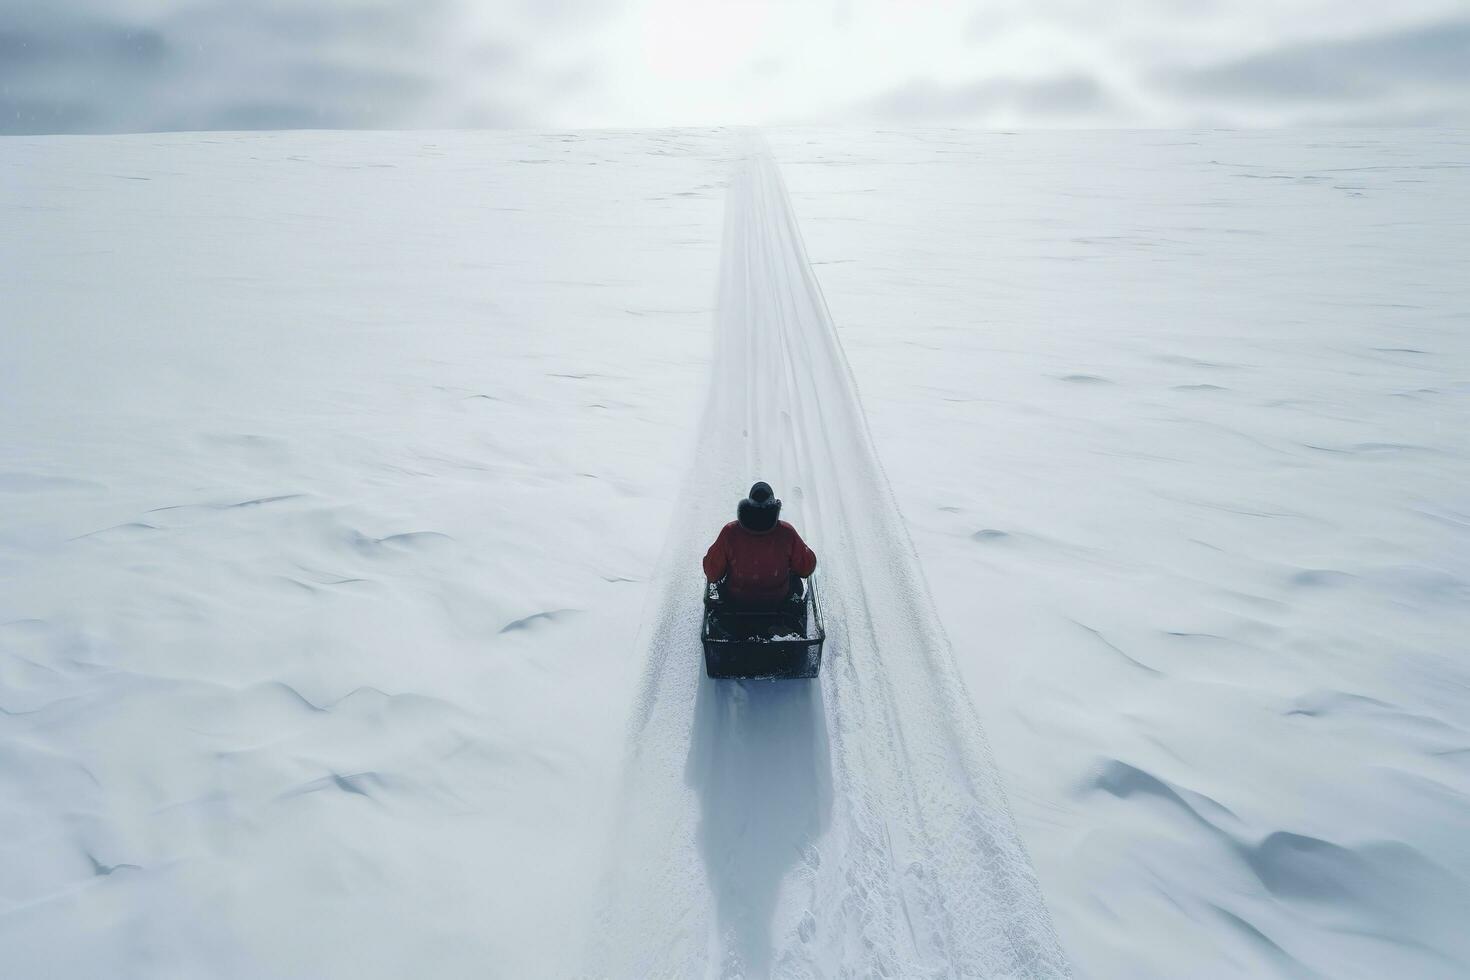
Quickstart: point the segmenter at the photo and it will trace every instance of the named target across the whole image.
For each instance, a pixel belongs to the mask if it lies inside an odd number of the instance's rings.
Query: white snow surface
[[[1457,977],[1470,971],[1470,673],[1463,639],[1470,634],[1470,278],[1470,136],[1430,132],[1149,133],[773,132],[764,144],[730,132],[197,134],[0,139],[0,961],[17,977],[1300,977]],[[816,682],[708,682],[697,652],[698,556],[754,478],[770,480],[817,555],[830,635]]]
[[[574,968],[554,958],[587,917],[622,750],[640,619],[704,392],[729,138],[710,134],[534,135],[303,133],[4,140],[0,454],[4,506],[0,548],[0,829],[0,949],[16,977],[564,977]]]
[[[712,379],[696,452],[660,581],[662,600],[647,626],[648,665],[635,703],[611,883],[590,969],[622,977],[909,976],[1054,977],[1069,975],[1026,854],[1008,813],[998,778],[869,436],[852,378],[804,248],[776,164],[759,142],[750,141],[727,195]],[[688,578],[729,509],[728,490],[755,472],[784,489],[784,512],[818,552],[827,636],[817,682],[712,681],[690,666],[699,648],[700,588]]]
[[[976,699],[1062,940],[1079,975],[1095,977],[1465,977],[1470,967],[1470,519],[1470,133],[1406,130],[1272,133],[782,134],[771,138],[893,484],[971,695]]]

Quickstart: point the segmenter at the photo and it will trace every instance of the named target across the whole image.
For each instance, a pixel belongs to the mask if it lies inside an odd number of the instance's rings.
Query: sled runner
[[[819,673],[825,636],[815,582],[794,578],[792,594],[775,609],[753,609],[728,601],[721,596],[719,583],[706,583],[702,635],[706,672],[710,678],[780,679],[814,678]]]

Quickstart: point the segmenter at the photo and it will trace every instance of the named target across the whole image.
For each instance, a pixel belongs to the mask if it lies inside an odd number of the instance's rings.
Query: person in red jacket
[[[756,482],[737,508],[737,520],[724,525],[703,559],[703,568],[707,581],[721,584],[723,598],[742,605],[776,607],[792,592],[792,576],[809,577],[816,568],[816,557],[791,524],[779,520],[781,502],[766,482]]]

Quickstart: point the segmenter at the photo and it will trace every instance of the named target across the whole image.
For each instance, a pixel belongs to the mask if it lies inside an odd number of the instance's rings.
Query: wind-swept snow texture
[[[788,132],[766,134],[781,175],[750,159],[727,133],[282,133],[0,138],[0,976],[23,978],[371,980],[674,975],[950,976],[967,967],[1046,975],[1056,952],[918,573],[924,573],[1074,974],[1095,980],[1460,979],[1470,973],[1470,452],[1470,145],[1464,132]],[[833,639],[817,684],[707,685],[697,657],[699,554],[755,477],[770,479],[819,553]]]
[[[1470,976],[1470,178],[1470,133],[1434,130],[1257,132],[1011,133],[933,130],[862,134],[796,130],[768,135],[864,399],[873,434],[997,760],[1063,943],[1079,976],[1160,980],[1257,977],[1453,980]]]
[[[752,142],[728,189],[711,389],[692,469],[662,571],[665,595],[648,627],[648,667],[636,706],[607,910],[589,972],[614,977],[1059,977],[1069,972],[904,526],[872,444],[848,365],[809,262],[778,169],[763,145]],[[743,488],[758,478],[771,482],[785,501],[784,512],[817,551],[828,626],[824,671],[816,681],[711,681],[699,662],[700,556]]]
[[[703,395],[729,134],[725,133],[230,133],[0,139],[0,975],[13,980],[564,978],[577,972],[618,764],[641,613]]]

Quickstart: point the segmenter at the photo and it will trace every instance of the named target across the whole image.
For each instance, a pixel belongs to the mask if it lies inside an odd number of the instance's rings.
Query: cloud
[[[502,18],[503,31],[478,19],[470,0],[205,0],[201,2],[125,0],[73,0],[65,5],[0,2],[0,133],[237,129],[527,125],[542,108],[586,85],[592,66],[541,68],[526,53],[538,30],[567,34],[563,19],[574,18],[584,4],[569,0],[550,5],[527,3],[522,18]]]
[[[91,132],[241,128],[623,127],[673,124],[772,123],[1131,126],[1432,123],[1470,125],[1470,19],[1461,0],[1396,0],[1391,8],[1346,0],[1121,0],[1105,6],[1084,0],[972,0],[942,4],[860,3],[850,0],[700,0],[0,0],[0,133]]]
[[[931,123],[974,124],[1019,118],[1043,119],[1095,117],[1109,108],[1109,98],[1097,80],[1087,75],[1075,73],[1037,79],[994,77],[957,85],[945,85],[926,77],[919,77],[859,104],[855,115],[889,122],[906,121]]]
[[[1240,100],[1285,100],[1297,102],[1345,101],[1377,98],[1409,91],[1444,89],[1462,95],[1470,78],[1470,20],[1450,20],[1393,32],[1343,40],[1299,42],[1276,47],[1206,68],[1174,72],[1164,77],[1174,90],[1193,95]]]

